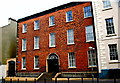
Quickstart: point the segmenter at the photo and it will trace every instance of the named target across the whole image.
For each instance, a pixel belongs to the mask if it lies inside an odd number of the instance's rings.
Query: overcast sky
[[[7,25],[8,23],[8,18],[10,18],[10,17],[17,20],[17,19],[25,17],[36,13],[41,12],[48,9],[64,4],[72,1],[76,1],[76,0],[1,0],[0,3],[0,27],[3,26]],[[82,0],[78,0],[77,1],[81,1]]]

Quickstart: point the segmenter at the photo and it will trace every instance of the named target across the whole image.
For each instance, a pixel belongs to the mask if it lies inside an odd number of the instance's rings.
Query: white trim
[[[34,57],[34,69],[40,69],[38,68],[40,67],[36,68],[35,65],[35,55]],[[38,59],[39,61],[39,57],[38,55]]]
[[[39,49],[39,43],[40,39],[39,36],[34,36],[34,49]],[[35,47],[36,45],[35,46],[36,42],[35,44],[35,38],[38,37],[38,42],[37,40],[38,46],[37,48]]]
[[[54,18],[54,24],[53,25],[51,24],[51,20],[50,17],[52,17],[52,16],[49,16],[49,26],[54,26],[55,25],[55,18]],[[54,17],[54,16],[53,16]]]
[[[26,51],[27,49],[27,39],[24,38],[23,40],[22,38],[22,51]],[[23,48],[25,46],[23,44],[25,43],[24,40],[26,40],[26,45],[25,44],[26,49]]]
[[[40,20],[35,20],[34,23],[34,30],[39,30],[40,28]],[[39,28],[35,28],[36,26],[35,25],[35,21],[38,21],[39,23]]]
[[[50,36],[51,32],[49,35],[49,47],[56,47],[56,45],[55,45],[51,46],[51,34]],[[54,35],[55,37],[55,32]],[[54,43],[56,44],[56,42]]]
[[[68,20],[67,16],[68,18],[67,12],[69,12],[68,10],[66,13],[66,22],[70,22],[73,21],[73,11],[72,14],[72,20],[68,21]],[[72,11],[71,9],[70,11]]]
[[[74,55],[75,59],[74,57],[75,61],[75,66],[73,66],[71,67],[70,64],[69,53],[72,53],[70,52],[68,52],[68,68],[77,68],[76,67],[76,59],[75,54]],[[75,52],[72,52],[73,53]]]
[[[89,6],[87,6],[83,7],[84,18],[87,18],[92,17],[92,10],[90,4]],[[85,17],[85,13],[84,9],[85,7],[89,7],[90,6],[91,12],[91,16],[89,16]]]
[[[26,33],[27,31],[27,24],[23,24],[22,25],[22,33]],[[24,30],[25,26],[26,25],[26,31]]]
[[[68,29],[67,32],[67,45],[72,45],[76,43],[74,41],[71,43],[68,42],[69,38],[68,37],[68,30],[72,30],[70,29]],[[73,31],[73,41],[75,39],[74,36],[74,29],[72,29]]]
[[[23,66],[23,56],[22,59],[22,68],[20,69],[25,70],[26,70],[26,66],[24,69]],[[25,59],[26,61],[26,56]],[[26,62],[25,61],[25,63],[26,63]]]

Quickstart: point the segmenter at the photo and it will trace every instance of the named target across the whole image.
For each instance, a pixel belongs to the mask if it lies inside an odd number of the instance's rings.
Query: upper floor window
[[[27,24],[23,24],[22,29],[22,33],[28,32],[27,31]]]
[[[88,58],[89,62],[89,67],[95,67],[97,65],[96,60],[96,54],[95,49],[91,49],[88,51],[88,55],[89,59]]]
[[[39,49],[39,38],[40,37],[36,36],[34,38],[34,49]]]
[[[74,29],[68,29],[67,32],[67,43],[70,44],[74,44]]]
[[[50,37],[49,44],[50,47],[55,47],[55,33],[50,33]]]
[[[26,57],[22,57],[22,69],[26,69]]]
[[[90,26],[86,26],[86,41],[94,41],[94,35],[93,30],[93,26],[92,25]]]
[[[118,59],[117,46],[117,44],[109,44],[109,46],[108,44],[109,48],[110,60],[118,60]]]
[[[91,7],[92,6],[86,6],[88,7],[84,7],[84,17],[86,18],[87,17],[91,17],[92,16]]]
[[[38,30],[39,28],[39,20],[35,20],[37,21],[34,21],[34,30]]]
[[[39,56],[35,56],[34,59],[34,69],[39,69]]]
[[[26,51],[26,41],[27,43],[26,39],[22,39],[22,51]]]
[[[55,23],[54,16],[50,16],[49,19],[49,26],[51,26],[55,25]]]
[[[109,35],[110,34],[115,34],[114,27],[113,18],[108,18],[110,19],[105,19],[106,23],[107,34]]]
[[[106,8],[110,8],[111,6],[110,0],[103,0],[103,7]]]
[[[72,12],[73,11],[69,11],[67,12],[66,13],[66,22],[68,22],[73,21]]]
[[[68,62],[69,66],[70,67],[76,67],[76,62],[74,52],[70,52],[69,54],[68,52],[68,57],[69,61],[68,59],[69,63]]]

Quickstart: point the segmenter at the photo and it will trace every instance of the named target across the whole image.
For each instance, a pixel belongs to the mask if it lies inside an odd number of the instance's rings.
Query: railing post
[[[46,79],[44,77],[44,83],[46,83]]]
[[[10,79],[10,83],[12,83],[12,79]]]
[[[27,83],[27,78],[25,82],[26,83]]]
[[[57,78],[55,78],[55,83],[57,83]]]
[[[114,83],[116,83],[116,78],[114,74]]]
[[[81,79],[81,83],[83,83],[83,76]]]
[[[69,76],[68,78],[68,83],[69,83]]]
[[[34,83],[36,83],[36,79],[34,79]]]
[[[97,83],[99,83],[99,76],[97,76]]]
[[[19,83],[19,78],[18,81],[17,83]]]

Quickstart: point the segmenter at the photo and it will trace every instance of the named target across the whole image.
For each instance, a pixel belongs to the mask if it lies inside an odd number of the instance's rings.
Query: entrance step
[[[51,72],[51,73],[44,72],[42,76],[41,76],[39,80],[38,78],[38,81],[42,81],[46,79],[47,81],[51,81],[52,79],[52,77],[53,79],[56,74],[55,72]]]

